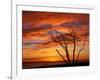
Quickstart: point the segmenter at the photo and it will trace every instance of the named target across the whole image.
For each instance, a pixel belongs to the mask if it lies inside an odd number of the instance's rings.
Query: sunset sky
[[[48,62],[63,61],[63,60],[60,55],[56,52],[56,49],[58,49],[64,57],[65,55],[65,53],[59,44],[53,41],[48,32],[48,30],[53,33],[54,29],[55,30],[59,32],[63,33],[64,36],[67,37],[67,34],[71,32],[71,30],[73,30],[78,38],[79,40],[77,42],[76,54],[75,58],[77,55],[77,53],[82,46],[84,41],[86,40],[86,43],[84,48],[79,57],[79,59],[80,61],[85,60],[89,60],[89,14],[77,13],[64,13],[48,12],[44,12],[26,11],[22,11],[22,33],[23,51],[23,59],[22,57],[23,62],[42,62],[46,61]],[[70,40],[68,44],[68,48],[70,55],[71,60],[72,58],[72,53],[73,45]]]

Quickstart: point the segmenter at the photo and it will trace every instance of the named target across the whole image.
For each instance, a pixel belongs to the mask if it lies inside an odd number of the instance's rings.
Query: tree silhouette
[[[77,43],[79,39],[75,32],[72,30],[71,31],[71,32],[64,34],[66,33],[59,32],[56,30],[48,30],[48,32],[51,38],[54,42],[59,44],[62,48],[64,51],[66,55],[66,58],[63,56],[61,52],[57,49],[56,50],[57,52],[66,63],[67,64],[76,64],[78,61],[80,53],[82,52],[85,46],[86,40],[83,42],[82,46],[79,50],[75,61],[76,49],[77,45],[75,44]],[[70,58],[69,47],[68,49],[69,42],[73,44],[73,45],[72,55],[73,53],[72,57],[73,55],[72,62]]]

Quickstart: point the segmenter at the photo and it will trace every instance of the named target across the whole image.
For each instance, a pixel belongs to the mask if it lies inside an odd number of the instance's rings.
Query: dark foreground
[[[89,62],[85,62],[87,61],[83,62],[79,62],[75,64],[67,64],[64,62],[24,62],[22,63],[22,67],[23,69],[27,69],[40,68],[46,68],[59,67],[72,67],[77,66],[75,67],[80,66],[89,66]]]

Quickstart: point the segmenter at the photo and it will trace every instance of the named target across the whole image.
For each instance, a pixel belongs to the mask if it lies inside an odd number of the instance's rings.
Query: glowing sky
[[[53,41],[48,33],[47,29],[51,32],[53,32],[53,30],[58,30],[56,31],[61,32],[63,33],[65,37],[69,37],[68,36],[67,32],[68,33],[73,29],[79,39],[79,41],[77,41],[77,45],[76,56],[78,51],[82,45],[84,40],[86,39],[86,44],[84,49],[81,54],[79,58],[81,60],[88,60],[89,58],[89,14],[77,13],[65,13],[47,12],[41,12],[27,11],[23,11],[22,14],[22,26],[23,32],[22,30],[23,46],[23,61],[28,62],[34,62],[51,61],[63,61],[63,60],[56,51],[57,48],[60,51],[64,57],[65,55],[65,54],[62,48],[58,44]],[[73,44],[70,43],[70,40],[69,42],[69,47],[70,57],[72,60],[72,52]]]

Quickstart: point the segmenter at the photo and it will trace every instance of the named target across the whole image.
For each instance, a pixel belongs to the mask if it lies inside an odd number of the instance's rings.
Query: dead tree
[[[79,52],[78,50],[78,54],[75,61],[76,49],[77,45],[76,45],[78,38],[76,34],[73,30],[69,33],[67,33],[70,38],[71,36],[70,42],[73,43],[73,48],[72,52],[73,56],[72,54],[73,58],[71,63],[70,56],[70,54],[68,48],[68,42],[67,44],[68,40],[67,35],[65,38],[64,34],[55,30],[52,31],[54,32],[52,32],[48,30],[48,32],[50,35],[52,40],[60,45],[64,51],[66,55],[66,60],[64,57],[58,49],[56,49],[57,52],[62,58],[66,63],[67,64],[76,64],[78,60],[80,54],[84,48],[85,44],[86,41],[84,41],[82,48],[80,48]]]

